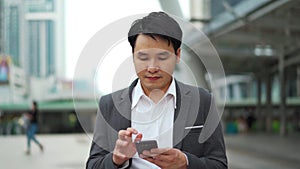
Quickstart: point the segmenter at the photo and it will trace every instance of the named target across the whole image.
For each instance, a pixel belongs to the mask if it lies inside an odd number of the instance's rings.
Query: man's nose
[[[148,66],[147,71],[151,73],[155,73],[155,72],[159,71],[159,67],[157,62],[154,58],[153,61],[152,59]]]
[[[149,66],[147,70],[147,71],[151,73],[155,73],[159,71],[159,67],[157,66]]]

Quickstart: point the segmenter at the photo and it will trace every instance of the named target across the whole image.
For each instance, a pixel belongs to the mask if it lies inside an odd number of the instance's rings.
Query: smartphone
[[[139,141],[135,143],[136,145],[137,151],[139,155],[142,154],[143,151],[146,150],[150,150],[154,148],[158,148],[157,141],[155,140],[147,140],[143,141]]]

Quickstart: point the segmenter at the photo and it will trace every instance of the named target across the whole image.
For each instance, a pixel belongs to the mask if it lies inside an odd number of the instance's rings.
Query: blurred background
[[[300,137],[300,21],[300,1],[296,0],[150,0],[107,1],[86,0],[0,0],[0,162],[0,168],[20,168],[25,165],[31,168],[83,168],[89,152],[90,138],[84,131],[91,134],[97,109],[97,102],[95,98],[112,91],[104,85],[108,83],[102,75],[95,75],[95,72],[88,72],[81,78],[73,77],[78,57],[86,44],[93,35],[102,28],[111,23],[126,16],[157,11],[164,11],[190,22],[208,37],[217,51],[226,75],[225,84],[217,83],[214,89],[219,103],[226,102],[222,119],[230,168],[252,169],[257,168],[300,168],[300,147],[298,142]],[[21,121],[23,113],[30,111],[30,104],[33,99],[39,102],[39,136],[42,141],[47,143],[43,158],[36,156],[26,157],[21,151],[25,149],[26,141]],[[187,77],[185,66],[180,65],[176,68],[175,77],[188,82],[195,80],[199,86],[211,90],[211,86],[206,68],[192,50],[183,45],[182,60],[193,73],[195,77]],[[211,55],[202,44],[203,35],[197,31],[186,32],[185,41],[195,49],[203,52],[203,58]],[[130,54],[131,50],[129,44],[121,52]],[[98,87],[95,94],[93,81],[96,77]],[[12,158],[18,158],[21,163],[10,163]],[[78,106],[75,111],[73,98]],[[78,152],[73,155],[70,151]],[[32,160],[37,161],[33,166]],[[108,74],[108,78],[114,74]],[[49,158],[54,160],[50,163]]]

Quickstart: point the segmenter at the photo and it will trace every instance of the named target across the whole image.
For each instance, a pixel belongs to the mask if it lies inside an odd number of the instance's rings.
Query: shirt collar
[[[143,90],[141,85],[140,80],[138,80],[137,85],[134,87],[132,95],[132,102],[131,109],[133,109],[137,104],[141,97],[143,96],[147,97]],[[170,95],[174,96],[173,97],[174,108],[176,108],[176,89],[174,77],[173,76],[172,81],[165,95],[163,96],[165,97],[170,94]]]

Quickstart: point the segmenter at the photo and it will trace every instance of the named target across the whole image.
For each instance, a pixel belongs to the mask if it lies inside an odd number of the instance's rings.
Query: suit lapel
[[[116,98],[114,98],[115,108],[117,112],[115,116],[113,117],[115,122],[114,121],[114,125],[118,131],[122,129],[123,130],[131,126],[131,103],[129,99],[130,98],[126,99],[124,96],[126,92],[128,98],[128,90],[126,89],[121,96],[122,97]]]
[[[130,86],[129,88],[122,90],[122,92],[120,93],[116,93],[112,96],[115,104],[114,106],[116,113],[115,122],[114,127],[115,125],[117,130],[118,128],[118,131],[122,129],[125,129],[131,126],[131,111],[132,93],[133,89],[137,83],[138,80],[136,79]]]
[[[188,114],[192,101],[193,98],[192,97],[191,90],[190,90],[181,83],[176,81],[176,92],[177,96],[176,107],[177,107],[175,111],[174,118],[173,138],[173,144],[176,148],[180,149],[182,145],[182,142],[181,142],[185,135],[185,127],[187,122]]]

